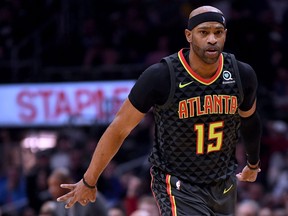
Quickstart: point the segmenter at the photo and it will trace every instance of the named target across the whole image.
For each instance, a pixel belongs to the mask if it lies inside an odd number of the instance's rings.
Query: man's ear
[[[191,31],[187,29],[185,29],[185,34],[187,42],[190,43],[192,42],[192,31]]]

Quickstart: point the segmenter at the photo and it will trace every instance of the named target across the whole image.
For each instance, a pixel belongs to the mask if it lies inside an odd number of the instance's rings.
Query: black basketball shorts
[[[156,167],[151,167],[151,178],[152,176],[151,186],[152,192],[158,205],[161,216],[214,216],[235,215],[235,210],[237,194],[237,183],[236,176],[232,176],[227,179],[210,185],[202,184],[198,185],[187,182],[181,181],[177,177],[164,173]]]

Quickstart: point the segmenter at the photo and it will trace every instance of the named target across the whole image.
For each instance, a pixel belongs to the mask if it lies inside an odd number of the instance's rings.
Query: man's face
[[[225,29],[223,25],[217,22],[205,22],[200,24],[190,31],[186,29],[186,37],[192,48],[192,50],[201,60],[207,64],[211,64],[216,63],[220,55],[223,50],[226,38],[226,34],[227,30]]]

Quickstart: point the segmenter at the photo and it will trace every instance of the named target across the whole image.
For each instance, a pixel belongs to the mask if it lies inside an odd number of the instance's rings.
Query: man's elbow
[[[239,109],[238,108],[238,112],[240,116],[240,117],[245,118],[247,118],[251,116],[255,113],[256,109],[256,100],[255,100],[251,108],[247,111],[243,111]]]

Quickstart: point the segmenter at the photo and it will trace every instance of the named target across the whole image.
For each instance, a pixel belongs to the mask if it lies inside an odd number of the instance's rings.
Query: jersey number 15
[[[208,143],[207,148],[207,153],[218,151],[220,150],[222,146],[223,136],[223,130],[216,130],[218,129],[222,129],[224,126],[223,120],[218,122],[213,122],[209,124],[208,133],[208,140],[214,141],[210,143]],[[204,154],[204,149],[205,131],[204,124],[195,124],[194,129],[194,130],[196,133],[197,137],[196,144],[196,153],[199,154]]]

